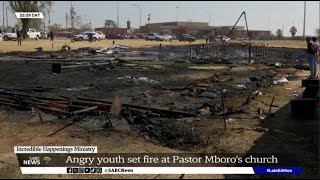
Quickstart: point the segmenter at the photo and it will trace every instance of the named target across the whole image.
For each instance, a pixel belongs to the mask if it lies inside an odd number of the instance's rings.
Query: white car
[[[12,29],[10,32],[10,29],[3,29],[5,30],[0,30],[1,35],[3,39],[3,40],[7,41],[10,40],[17,39],[17,32],[16,34],[15,29]]]
[[[95,32],[99,34],[99,36],[98,40],[103,40],[107,37],[106,36],[102,31],[97,31]]]
[[[31,39],[36,39],[37,40],[41,37],[41,33],[36,31],[37,30],[33,28],[29,28],[27,32],[27,36]]]
[[[95,41],[99,39],[99,34],[95,32],[83,32],[81,33],[73,36],[73,40],[78,41],[89,40],[89,34],[92,34],[93,36],[93,41]]]
[[[228,39],[226,36],[222,36],[222,41],[230,41],[231,40],[228,36]],[[219,42],[220,40],[221,42],[221,36],[219,35],[215,37],[215,41]]]
[[[167,34],[165,34],[161,37],[163,37],[163,40],[167,41],[171,41],[173,39],[171,35]]]
[[[150,40],[153,41],[151,40],[162,41],[164,39],[163,36],[161,36],[156,33],[147,33],[144,38],[146,41]]]

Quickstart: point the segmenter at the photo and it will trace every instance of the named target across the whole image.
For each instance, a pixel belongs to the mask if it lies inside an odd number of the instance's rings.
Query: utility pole
[[[66,12],[66,28],[68,28],[68,14]]]
[[[270,16],[268,16],[268,29],[270,32]]]
[[[176,6],[177,10],[177,23],[178,21],[178,12],[179,6]]]
[[[303,41],[305,38],[305,29],[306,15],[306,1],[304,1],[304,20],[303,25],[304,23],[303,28]]]
[[[132,5],[138,7],[140,14],[140,24],[139,29],[141,33],[141,8],[138,4],[134,4]]]
[[[8,7],[6,7],[6,19],[7,29],[8,27]]]
[[[49,18],[48,23],[48,28],[50,28],[50,22],[51,24],[50,19],[50,11],[48,14]]]
[[[117,28],[119,28],[119,4],[117,0]]]
[[[5,2],[3,0],[3,29],[5,26],[5,9],[4,11],[5,7],[4,9],[5,5]]]

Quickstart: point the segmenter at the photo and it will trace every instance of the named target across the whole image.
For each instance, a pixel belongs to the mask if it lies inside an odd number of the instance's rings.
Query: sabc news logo
[[[23,160],[23,165],[41,165],[41,158],[39,157],[29,157],[29,159],[25,160]],[[45,164],[47,165],[51,160],[51,158],[49,157],[44,157],[42,160],[44,163]]]

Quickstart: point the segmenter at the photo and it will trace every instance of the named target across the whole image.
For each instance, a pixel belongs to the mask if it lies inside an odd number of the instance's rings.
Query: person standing
[[[320,52],[319,47],[319,43],[317,41],[317,37],[312,37],[312,40],[314,43],[315,54],[316,52],[315,56],[314,67],[314,76],[315,78],[319,78],[319,74],[318,70],[317,65],[319,61],[319,54],[320,56],[319,52],[320,54],[319,50]]]
[[[54,39],[54,34],[52,30],[50,32],[50,41],[52,41],[53,43]]]
[[[89,43],[92,43],[93,39],[93,34],[91,33],[88,34],[89,38],[88,36],[89,39]]]
[[[306,37],[307,47],[306,52],[298,55],[297,58],[300,65],[303,66],[303,60],[306,58],[308,60],[309,64],[310,74],[309,78],[314,78],[315,72],[315,66],[314,68],[316,53],[316,46],[314,42],[312,41],[310,37]]]
[[[17,27],[16,31],[17,35],[18,47],[20,45],[21,47],[22,43],[21,45],[22,38],[22,34],[20,30],[19,31],[19,27]]]

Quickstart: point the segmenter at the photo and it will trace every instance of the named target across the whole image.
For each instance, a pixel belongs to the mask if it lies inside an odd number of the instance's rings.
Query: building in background
[[[170,22],[154,23],[146,24],[145,26],[141,26],[140,28],[142,33],[150,33],[148,32],[163,34],[181,34],[186,33],[194,35],[201,34],[206,34],[209,29],[210,31],[210,27],[208,23],[204,22],[180,22],[174,21],[176,22]]]
[[[170,34],[180,34],[187,33],[197,37],[202,37],[212,35],[212,36],[216,36],[220,35],[224,36],[228,35],[228,34],[233,27],[234,26],[209,26],[209,23],[205,22],[184,22],[177,21],[173,22],[170,22],[152,23],[141,26],[141,32],[146,33]],[[234,38],[241,38],[246,37],[247,32],[244,26],[235,26],[234,30],[233,30],[229,36],[229,37]],[[261,30],[249,30],[250,33],[252,38],[264,38],[271,37],[272,34],[271,31]]]
[[[73,35],[78,34],[80,33],[80,29],[74,28],[59,28],[61,29],[56,29],[58,30],[54,31],[56,37],[61,37],[72,38]]]
[[[254,39],[269,38],[272,36],[272,32],[267,30],[248,30],[250,38]],[[238,38],[244,38],[242,37],[246,38],[247,36],[247,31],[245,30],[238,30],[234,32],[234,36]]]

